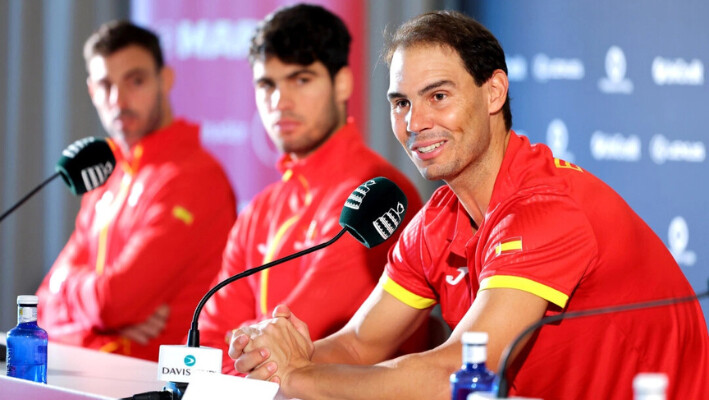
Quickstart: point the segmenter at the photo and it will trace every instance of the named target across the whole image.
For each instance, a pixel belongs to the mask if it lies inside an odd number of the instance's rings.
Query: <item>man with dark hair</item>
[[[283,8],[265,18],[254,33],[249,57],[252,67],[257,107],[264,126],[271,139],[283,154],[277,165],[283,176],[282,180],[266,187],[240,215],[230,235],[219,280],[332,239],[340,231],[339,216],[348,195],[361,183],[378,176],[388,177],[400,186],[408,198],[409,209],[405,222],[421,207],[422,203],[414,187],[403,174],[366,146],[353,120],[347,117],[347,102],[353,89],[353,77],[347,61],[350,47],[350,34],[341,19],[318,5],[296,5]],[[269,318],[276,304],[284,303],[296,311],[310,326],[310,334],[318,339],[336,331],[346,323],[376,284],[386,259],[386,245],[368,249],[347,234],[329,247],[258,273],[222,289],[207,303],[199,321],[201,343],[224,350],[224,373],[234,372],[234,365],[227,352],[232,330]]]
[[[555,158],[547,146],[535,144],[511,131],[504,54],[497,40],[481,24],[457,12],[433,12],[418,17],[400,26],[389,47],[390,86],[388,91],[393,132],[424,177],[446,181],[414,218],[391,251],[383,279],[347,326],[336,334],[313,343],[308,335],[307,325],[285,306],[276,307],[273,319],[235,332],[230,351],[238,370],[256,378],[280,382],[283,395],[305,399],[450,399],[449,376],[460,367],[462,332],[480,331],[489,333],[487,365],[496,371],[504,348],[527,327],[546,316],[607,306],[694,295],[693,291],[664,244],[612,189],[577,165]],[[547,399],[631,399],[633,377],[640,372],[663,372],[669,377],[668,398],[703,399],[708,392],[709,337],[699,304],[695,301],[667,307],[639,310],[582,319],[569,319],[543,327],[523,340],[514,353],[510,374],[512,394]],[[448,341],[433,350],[385,361],[408,332],[417,327],[434,303],[440,303],[444,318],[454,330]]]
[[[88,91],[102,123],[109,135],[117,162],[116,168],[104,186],[84,195],[73,234],[38,290],[39,303],[39,325],[48,331],[50,340],[157,361],[160,344],[180,344],[197,303],[218,271],[228,232],[235,219],[235,199],[228,181],[219,164],[199,145],[199,127],[181,119],[173,119],[168,97],[173,81],[173,71],[165,65],[157,36],[149,31],[127,22],[111,22],[104,25],[87,40],[84,52],[88,74]]]

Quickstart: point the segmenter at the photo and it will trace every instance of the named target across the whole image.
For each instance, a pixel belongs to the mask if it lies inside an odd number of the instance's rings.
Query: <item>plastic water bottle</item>
[[[452,400],[466,400],[469,393],[476,392],[491,392],[495,390],[494,386],[495,374],[490,371],[486,368],[488,333],[484,332],[464,332],[462,338],[462,359],[463,363],[461,369],[450,376],[451,389],[452,393]]]
[[[48,336],[46,331],[37,325],[37,311],[38,297],[31,295],[22,295],[17,297],[18,311],[18,325],[7,333],[7,376],[43,383],[47,383],[47,352]]]
[[[634,378],[633,382],[634,400],[666,400],[666,391],[668,384],[668,379],[666,375],[662,373],[639,373]]]

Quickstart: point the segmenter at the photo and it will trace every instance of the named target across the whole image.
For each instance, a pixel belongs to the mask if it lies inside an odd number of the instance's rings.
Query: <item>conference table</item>
[[[59,400],[90,399],[112,399],[129,397],[134,394],[161,389],[165,383],[157,380],[157,363],[133,358],[49,342],[48,355],[47,385],[6,377],[6,362],[0,362],[0,399],[55,399]],[[0,332],[0,343],[5,344],[5,333]]]
[[[48,347],[48,361],[47,384],[43,384],[12,378],[6,376],[6,362],[0,362],[0,400],[108,400],[133,396],[135,394],[159,390],[165,386],[165,382],[158,381],[158,363],[61,344],[50,341]],[[277,384],[227,375],[209,373],[195,375],[191,382],[183,400],[221,399],[266,400],[281,399]],[[0,331],[0,344],[6,345],[6,334]]]

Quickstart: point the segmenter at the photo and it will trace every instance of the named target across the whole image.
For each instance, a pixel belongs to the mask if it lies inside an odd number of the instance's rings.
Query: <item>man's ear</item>
[[[353,89],[354,81],[353,75],[350,66],[343,66],[336,74],[334,78],[334,83],[335,97],[337,102],[346,102],[351,97]]]
[[[489,96],[488,100],[489,104],[489,114],[494,114],[500,111],[507,100],[507,96],[509,83],[507,76],[504,71],[499,69],[494,71],[488,82],[488,90]]]
[[[167,66],[163,66],[159,73],[159,78],[161,82],[164,93],[169,93],[173,86],[175,79],[175,73],[172,67]]]
[[[94,90],[94,86],[90,78],[88,76],[86,80],[87,88],[88,92],[91,99],[93,99]]]

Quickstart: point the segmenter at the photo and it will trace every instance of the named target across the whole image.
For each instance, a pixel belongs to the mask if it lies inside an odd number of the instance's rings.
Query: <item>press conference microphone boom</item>
[[[506,376],[510,357],[513,351],[524,338],[544,325],[560,321],[566,319],[571,319],[604,314],[629,311],[650,308],[666,306],[700,299],[705,297],[709,297],[709,291],[695,295],[683,297],[662,299],[650,301],[585,310],[563,313],[543,318],[534,323],[529,326],[521,333],[507,346],[502,354],[498,374],[499,383],[496,398],[508,398],[509,387]]]
[[[76,141],[70,145],[62,152],[62,156],[55,166],[55,173],[45,180],[0,216],[0,222],[8,216],[54,179],[61,176],[74,195],[81,195],[104,184],[115,168],[115,158],[109,142],[105,139],[94,137],[88,137]]]

